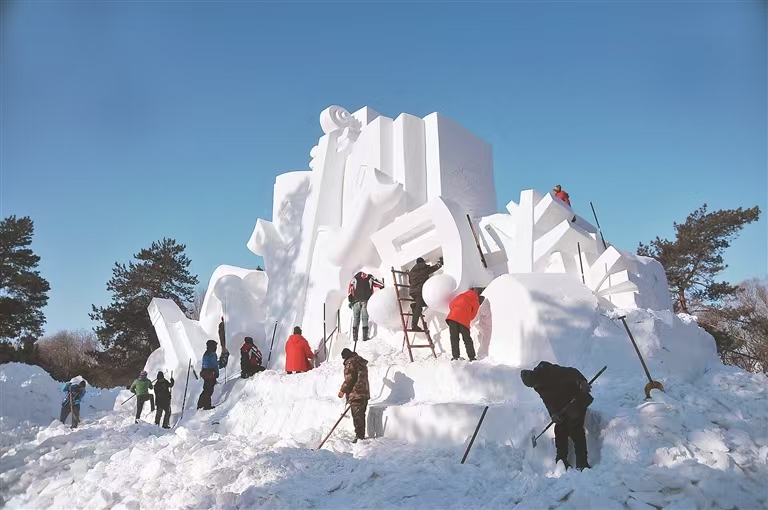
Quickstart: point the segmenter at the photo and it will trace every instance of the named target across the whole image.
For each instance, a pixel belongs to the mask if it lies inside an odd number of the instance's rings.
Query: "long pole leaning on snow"
[[[594,207],[592,201],[589,201],[597,226],[598,230],[599,231],[604,249],[607,249],[607,245],[604,238]]]
[[[267,362],[265,368],[268,369],[270,364],[271,356],[274,344],[275,337],[278,325],[278,321],[275,321],[275,324],[273,330],[273,334],[272,338]]]
[[[649,382],[644,389],[646,395],[646,399],[651,399],[651,389],[657,389],[665,393],[664,385],[661,382],[653,380],[646,364],[626,321],[626,316],[621,316],[617,319],[621,320],[635,350],[641,362],[641,363]]]
[[[555,423],[553,419],[544,429],[540,434],[531,436],[532,443],[532,447],[536,448],[537,444],[537,440]],[[605,366],[587,383],[590,387],[603,372],[608,368]],[[560,410],[560,414],[561,413],[575,400],[575,396],[564,408]]]
[[[467,214],[466,217],[469,223],[478,251],[480,255],[481,261],[484,267],[487,268],[487,263],[482,250],[479,240],[479,238],[474,228],[474,225],[469,214]]]
[[[327,338],[326,335],[327,328],[326,330],[326,305],[324,302],[323,307],[323,343],[324,355],[326,362],[328,358],[328,353],[326,345]]]
[[[321,449],[325,443],[330,437],[334,431],[351,407],[352,406],[348,404],[342,414],[333,426],[326,437],[322,441],[314,451]]]
[[[487,412],[490,406],[485,406],[485,407],[478,423],[470,441],[466,450],[461,460],[461,464],[464,464],[467,457],[472,447]]]
[[[580,244],[581,243],[577,242],[577,248],[580,265],[582,281],[583,284],[585,284],[585,279],[583,263],[582,257],[582,253],[580,249]]]
[[[174,428],[180,423],[184,412],[186,399],[189,380],[190,371],[192,370],[192,359],[190,358],[188,366],[185,388],[182,405],[181,412],[179,419],[174,426]]]
[[[133,395],[121,403],[121,407],[123,405],[137,396],[135,393]],[[154,384],[157,380],[158,379],[154,379],[156,380],[150,381]]]
[[[71,414],[71,418],[72,428],[76,428],[74,426],[75,422],[74,405],[73,399],[72,386],[71,381],[68,388],[69,392],[70,408]]]

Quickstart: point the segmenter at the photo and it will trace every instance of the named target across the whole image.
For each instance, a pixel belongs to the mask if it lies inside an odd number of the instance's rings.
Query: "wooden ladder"
[[[414,361],[412,349],[417,348],[430,348],[434,357],[437,358],[435,351],[433,342],[423,313],[422,312],[421,319],[423,331],[413,329],[408,325],[411,321],[406,318],[412,318],[413,312],[403,312],[403,302],[415,302],[410,296],[404,297],[399,290],[411,288],[409,284],[399,283],[403,278],[408,276],[408,272],[396,270],[392,267],[392,277],[399,310],[404,337],[404,345],[407,346],[411,362]],[[424,333],[428,344],[412,344],[408,333]]]

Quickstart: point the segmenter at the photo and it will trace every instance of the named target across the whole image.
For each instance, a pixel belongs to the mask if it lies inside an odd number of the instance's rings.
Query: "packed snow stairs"
[[[403,302],[414,302],[415,300],[409,296],[403,296],[400,289],[409,289],[410,285],[401,282],[408,276],[407,272],[395,270],[392,266],[392,278],[395,289],[395,295],[398,303],[398,307],[404,336],[404,344],[408,349],[410,361],[414,361],[412,349],[417,348],[430,348],[434,357],[437,358],[435,351],[434,344],[427,324],[423,314],[419,317],[422,324],[421,328],[414,328],[409,326],[407,317],[413,318],[413,311],[409,312],[404,312],[403,307]],[[423,333],[427,339],[427,344],[412,344],[408,333],[416,334]]]

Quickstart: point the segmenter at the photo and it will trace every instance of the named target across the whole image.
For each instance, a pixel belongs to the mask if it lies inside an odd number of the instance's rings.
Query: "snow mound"
[[[37,366],[18,363],[0,364],[0,432],[3,438],[0,447],[4,449],[35,432],[38,427],[46,426],[59,418],[60,408],[64,395],[61,390],[63,383],[56,381],[43,369]],[[113,409],[119,389],[106,390],[94,388],[88,384],[83,402],[81,407],[87,407],[92,411],[108,411]],[[78,382],[84,378],[78,376],[72,380]],[[83,412],[84,417],[88,414]]]

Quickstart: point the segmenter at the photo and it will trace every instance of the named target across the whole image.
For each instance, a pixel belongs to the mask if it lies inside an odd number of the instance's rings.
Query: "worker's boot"
[[[363,335],[362,339],[364,342],[369,340],[368,333],[369,329],[367,327],[363,327],[362,329]]]
[[[590,469],[591,467],[588,462],[588,456],[586,443],[586,439],[577,438],[574,443],[576,458],[576,469],[580,471],[584,469]]]
[[[358,341],[358,329],[357,327],[353,327],[352,332],[352,338],[355,343]]]

